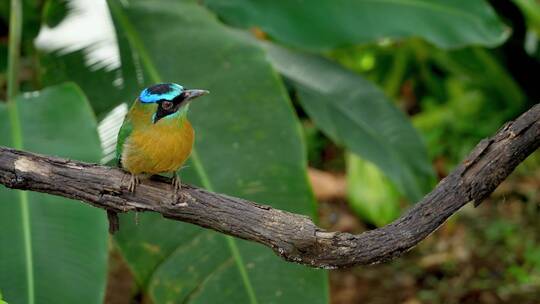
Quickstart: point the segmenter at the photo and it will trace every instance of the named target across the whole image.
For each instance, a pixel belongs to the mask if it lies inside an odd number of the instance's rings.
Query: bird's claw
[[[137,185],[140,184],[140,179],[135,174],[131,174],[130,182],[129,183],[128,187],[128,191],[133,192],[134,192]]]
[[[177,175],[175,175],[172,179],[172,184],[175,192],[179,192],[181,189],[182,188],[181,183],[180,177]]]
[[[184,202],[186,201],[188,200],[188,196],[183,192],[176,192],[174,195],[173,201],[173,205],[179,207],[184,207],[188,206],[188,203]],[[182,201],[184,201],[183,202],[179,202]]]
[[[187,198],[185,194],[181,191],[182,189],[181,180],[179,176],[180,175],[174,174],[173,178],[172,179],[172,184],[174,192],[174,206],[183,207],[188,206],[188,204],[184,202],[184,203],[177,203],[181,200],[185,201]]]

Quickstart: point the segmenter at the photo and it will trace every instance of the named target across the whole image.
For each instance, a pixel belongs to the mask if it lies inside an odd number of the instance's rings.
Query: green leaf
[[[68,4],[67,0],[47,0],[43,7],[43,15],[42,17],[43,23],[50,27],[54,27],[58,25],[65,18],[68,13]]]
[[[11,5],[10,1],[3,1],[1,2],[0,3],[0,21],[1,21],[5,24],[9,24],[10,6]]]
[[[211,93],[191,104],[189,117],[195,127],[196,143],[188,167],[181,172],[183,180],[211,190],[252,200],[290,211],[314,216],[314,202],[306,177],[306,165],[299,125],[284,88],[266,60],[264,52],[246,36],[230,30],[220,24],[215,17],[194,1],[141,1],[130,1],[128,6],[122,6],[123,1],[109,1],[120,42],[123,69],[142,68],[145,85],[162,81],[178,82],[189,88],[209,89]],[[326,303],[328,299],[327,272],[285,262],[269,249],[253,243],[231,238],[187,224],[164,220],[159,216],[142,214],[139,225],[130,217],[121,217],[121,230],[116,239],[137,280],[155,303],[178,302],[195,303]],[[141,60],[133,63],[133,58]]]
[[[84,5],[74,6],[63,0],[49,0],[45,8],[44,17],[49,10],[60,10],[62,5],[67,5],[67,15],[59,26],[51,29],[44,27],[35,42],[39,61],[39,82],[45,86],[56,85],[67,81],[74,82],[82,89],[89,100],[96,114],[100,119],[117,106],[122,103],[130,102],[135,95],[131,95],[137,91],[136,83],[131,82],[134,78],[130,71],[118,69],[119,63],[117,41],[106,3],[96,4],[92,9]],[[97,20],[103,25],[94,30],[82,40],[70,34],[86,27]],[[128,76],[123,75],[123,71],[130,72]]]
[[[510,33],[501,22],[491,7],[483,0],[363,0],[321,0],[308,2],[299,0],[280,1],[266,0],[231,0],[227,1],[217,0],[206,0],[205,3],[229,23],[242,27],[259,27],[277,41],[296,47],[320,51],[350,45],[373,42],[383,38],[396,38],[421,37],[443,48],[454,48],[473,44],[493,47],[502,43]]]
[[[269,44],[264,44],[270,59],[278,71],[293,82],[297,89],[300,103],[318,127],[334,141],[343,145],[353,152],[378,166],[410,200],[417,201],[430,189],[434,175],[424,145],[417,132],[402,112],[395,107],[376,86],[358,75],[343,68],[321,57],[296,52]]]
[[[114,70],[108,70],[104,68],[94,68],[85,64],[84,50],[81,50],[67,54],[61,54],[58,52],[47,53],[42,50],[39,55],[40,59],[42,82],[47,86],[56,85],[69,80],[77,83],[85,93],[89,100],[96,115],[101,116],[111,110],[120,103],[129,101],[126,97],[126,93],[130,89],[135,90],[134,86],[125,85],[121,87],[116,87],[114,83],[121,75],[120,71]]]
[[[1,290],[0,292],[0,304],[9,304],[7,302],[3,301],[2,296]]]
[[[527,21],[528,25],[535,30],[537,34],[540,34],[540,2],[533,0],[512,0],[521,10],[525,16]]]
[[[35,0],[22,0],[23,16],[23,25],[22,42],[23,46],[31,47],[32,41],[37,35],[40,29],[41,25],[41,17],[42,12],[41,7],[41,1]]]
[[[0,285],[5,301],[12,303],[79,303],[83,298],[85,303],[102,303],[105,289],[107,260],[107,225],[102,211],[70,200],[40,193],[17,191],[1,187],[0,193]],[[27,93],[17,99],[22,127],[22,141],[25,150],[85,161],[97,161],[101,155],[95,119],[86,99],[80,90],[71,83],[49,88],[39,92]],[[7,106],[0,103],[0,134],[9,134],[0,138],[0,145],[10,146],[11,140]]]
[[[356,213],[363,219],[380,227],[387,224],[399,216],[400,212],[400,197],[399,193],[388,179],[378,168],[371,163],[366,161],[351,153],[347,153],[347,195],[349,204]]]
[[[499,111],[503,116],[499,124],[518,115],[522,110],[521,106],[526,102],[525,95],[519,85],[511,76],[504,66],[487,50],[475,47],[476,48],[467,48],[450,52],[443,52],[439,50],[432,50],[430,54],[438,65],[443,69],[470,82],[475,87],[479,88],[492,99],[490,106]],[[490,74],[489,78],[483,77]],[[492,112],[487,115],[492,115]]]

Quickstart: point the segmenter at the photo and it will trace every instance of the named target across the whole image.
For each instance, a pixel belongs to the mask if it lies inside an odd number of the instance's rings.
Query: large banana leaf
[[[382,38],[394,38],[421,37],[442,48],[454,48],[472,44],[488,46],[496,46],[503,42],[509,33],[487,2],[483,0],[317,0],[306,1],[300,0],[277,1],[273,0],[205,0],[204,2],[228,22],[241,27],[259,27],[276,40],[294,47],[316,50],[326,50],[341,46],[372,42]]]
[[[412,200],[417,201],[429,190],[433,179],[433,173],[425,147],[416,131],[403,113],[396,108],[380,89],[360,76],[318,56],[305,54],[269,44],[264,44],[270,59],[278,71],[293,82],[298,91],[300,103],[319,128],[331,138],[376,165],[397,185],[399,190]]]
[[[99,303],[103,302],[106,278],[107,252],[107,225],[102,211],[67,199],[34,192],[29,192],[22,195],[17,191],[1,187],[0,195],[0,289],[5,300],[9,303],[80,303],[83,298],[84,303]],[[28,93],[18,99],[24,150],[94,162],[100,159],[100,148],[95,119],[86,99],[80,90],[74,84],[65,84],[33,93]],[[11,136],[7,108],[4,104],[0,104],[0,145],[11,146]]]
[[[113,85],[123,76],[116,70],[108,70],[104,68],[94,68],[85,64],[85,56],[83,50],[61,55],[57,52],[47,53],[42,50],[39,54],[41,69],[41,79],[44,85],[48,86],[58,84],[69,80],[78,84],[88,98],[96,115],[102,116],[109,111],[122,102],[127,102],[125,94],[129,89],[134,90],[134,87],[129,87],[125,84],[118,86]]]
[[[307,182],[305,160],[299,126],[283,86],[267,62],[263,51],[243,35],[225,28],[207,11],[195,1],[123,1],[111,0],[109,3],[120,41],[122,69],[132,70],[132,77],[141,76],[142,85],[162,81],[178,82],[187,87],[209,89],[211,94],[195,101],[191,106],[190,117],[196,131],[196,144],[187,168],[182,171],[184,181],[199,185],[208,189],[265,203],[282,209],[314,216],[313,198]],[[185,224],[166,220],[158,216],[142,214],[138,226],[131,217],[121,217],[121,231],[116,239],[127,262],[133,271],[137,280],[155,303],[299,303],[325,303],[328,297],[326,272],[284,262],[267,248]]]
[[[134,92],[137,88],[131,87],[132,83],[124,81],[125,77],[118,68],[119,62],[117,45],[113,27],[105,0],[93,1],[80,1],[48,0],[43,9],[44,22],[51,27],[43,25],[39,35],[35,41],[39,61],[40,83],[46,86],[54,85],[68,81],[75,82],[82,89],[89,100],[98,118],[102,118],[106,114],[121,103],[129,101],[126,92]],[[94,23],[99,23],[99,26],[87,28]],[[85,34],[80,35],[81,31]]]

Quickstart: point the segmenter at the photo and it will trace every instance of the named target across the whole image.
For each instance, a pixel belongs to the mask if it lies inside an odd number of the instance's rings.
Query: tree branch
[[[328,232],[319,228],[307,217],[283,211],[241,199],[213,193],[187,184],[175,199],[170,185],[162,179],[144,181],[133,194],[126,190],[130,177],[120,169],[39,155],[0,146],[0,183],[10,188],[43,192],[83,201],[99,208],[114,212],[141,211],[159,212],[163,217],[194,224],[271,247],[279,255],[287,260],[315,267],[334,268],[381,262],[398,256],[411,248],[440,226],[447,218],[468,202],[480,203],[513,171],[515,167],[540,146],[540,103],[514,121],[506,124],[491,138],[482,140],[465,160],[428,195],[397,220],[387,226],[357,235],[338,232]]]

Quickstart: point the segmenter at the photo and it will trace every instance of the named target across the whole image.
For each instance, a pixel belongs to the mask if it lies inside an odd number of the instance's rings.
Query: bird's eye
[[[169,101],[163,101],[161,105],[164,110],[168,110],[167,111],[172,109],[173,107],[173,102]]]

